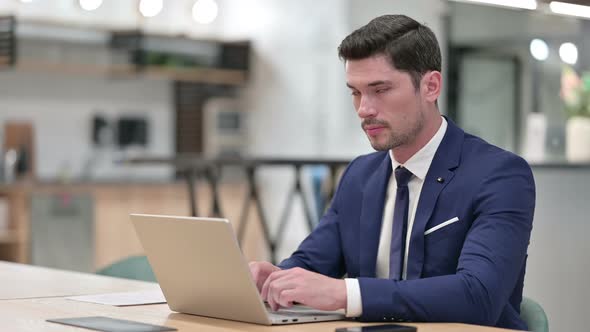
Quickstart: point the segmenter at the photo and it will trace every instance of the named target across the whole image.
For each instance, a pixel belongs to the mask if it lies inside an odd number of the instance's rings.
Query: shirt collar
[[[448,125],[446,119],[441,116],[442,120],[441,124],[438,130],[428,143],[424,146],[407,161],[403,166],[423,182],[437,150],[446,132]],[[389,150],[389,153],[392,165],[392,169],[395,170],[401,164],[396,161],[393,156],[392,150]]]

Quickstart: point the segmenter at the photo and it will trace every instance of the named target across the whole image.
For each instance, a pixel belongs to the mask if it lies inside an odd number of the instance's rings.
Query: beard
[[[372,119],[365,119],[362,123],[362,129],[367,125],[379,125],[385,127],[386,129],[387,138],[383,141],[378,141],[378,137],[373,139],[367,134],[371,145],[376,151],[384,151],[396,148],[413,142],[424,127],[425,118],[424,113],[420,111],[416,120],[407,124],[408,125],[398,130],[393,130],[390,124],[382,120]]]

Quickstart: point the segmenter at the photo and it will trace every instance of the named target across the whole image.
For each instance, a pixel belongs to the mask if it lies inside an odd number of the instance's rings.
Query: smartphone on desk
[[[334,332],[416,332],[417,328],[412,326],[408,326],[395,324],[386,324],[382,325],[360,326],[341,328],[337,328]]]

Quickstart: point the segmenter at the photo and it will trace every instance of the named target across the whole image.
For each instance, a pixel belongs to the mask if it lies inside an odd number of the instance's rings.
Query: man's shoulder
[[[391,164],[387,151],[380,151],[358,156],[353,159],[348,165],[345,172],[342,176],[340,181],[340,185],[349,185],[362,186],[373,175],[380,170],[385,170],[381,167],[386,167]]]
[[[386,159],[389,160],[388,155],[388,151],[378,151],[358,156],[352,160],[349,166],[348,173],[355,173],[360,172],[364,173],[367,172],[371,173],[377,169],[382,166]]]
[[[360,202],[358,194],[362,193],[368,182],[377,174],[386,174],[388,165],[392,165],[391,164],[387,151],[380,151],[358,156],[353,159],[348,165],[346,169],[340,178],[335,198],[336,201],[342,201],[351,202],[353,201]]]

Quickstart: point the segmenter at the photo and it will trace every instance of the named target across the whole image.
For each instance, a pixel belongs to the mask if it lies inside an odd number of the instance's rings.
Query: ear
[[[441,93],[442,85],[442,74],[438,71],[430,71],[423,75],[421,82],[421,93],[423,98],[428,101],[433,103],[437,100]]]

